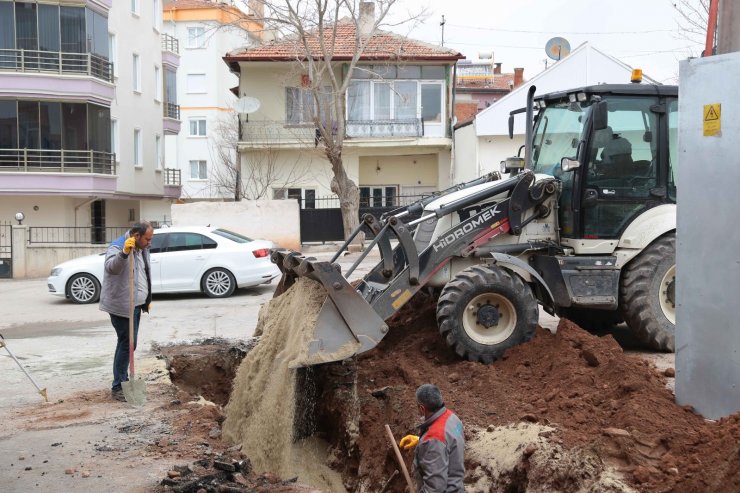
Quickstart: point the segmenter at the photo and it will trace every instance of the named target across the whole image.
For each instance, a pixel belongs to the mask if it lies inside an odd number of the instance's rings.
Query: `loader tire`
[[[653,349],[672,353],[675,348],[674,334],[675,330],[675,285],[676,261],[675,234],[669,234],[659,239],[645,249],[623,269],[620,284],[620,308],[625,320],[633,333],[639,340]]]
[[[460,357],[488,364],[501,357],[507,349],[529,340],[534,336],[539,314],[537,303],[529,286],[518,276],[500,267],[477,265],[468,268],[458,273],[443,289],[437,304],[437,320],[440,332],[448,344]]]

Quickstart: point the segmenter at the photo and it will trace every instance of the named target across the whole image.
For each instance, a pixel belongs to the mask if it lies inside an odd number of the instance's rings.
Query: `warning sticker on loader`
[[[714,104],[704,105],[703,116],[703,136],[717,136],[721,135],[721,104],[717,103]]]

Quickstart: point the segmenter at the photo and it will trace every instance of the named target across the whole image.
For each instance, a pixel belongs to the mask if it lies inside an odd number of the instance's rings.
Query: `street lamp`
[[[22,220],[24,220],[25,216],[23,212],[17,212],[15,215],[15,219],[17,220],[19,225],[22,225]]]

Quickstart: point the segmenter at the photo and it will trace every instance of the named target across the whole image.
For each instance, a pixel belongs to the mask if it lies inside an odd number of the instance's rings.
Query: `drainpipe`
[[[454,173],[455,159],[455,138],[454,129],[455,123],[456,79],[456,68],[457,62],[453,65],[452,82],[451,113],[450,120],[450,128],[452,144],[451,145],[451,155],[449,179],[450,179],[450,186],[454,185],[455,171]]]
[[[85,201],[74,208],[74,226],[77,227],[77,216],[78,210],[82,207],[86,206],[99,199],[97,198],[99,197],[94,197],[90,199],[86,201]]]

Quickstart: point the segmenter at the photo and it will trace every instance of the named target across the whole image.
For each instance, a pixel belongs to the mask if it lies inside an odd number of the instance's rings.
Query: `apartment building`
[[[346,113],[346,137],[342,154],[343,162],[349,176],[360,188],[360,207],[390,207],[398,204],[398,197],[424,193],[446,187],[449,182],[453,84],[453,66],[464,56],[453,50],[435,46],[385,31],[374,32],[352,74],[344,105]],[[274,174],[270,187],[270,199],[299,199],[305,208],[339,207],[337,200],[320,200],[324,197],[336,197],[331,190],[332,170],[316,134],[313,118],[317,110],[309,86],[311,76],[300,62],[305,56],[302,45],[294,39],[283,39],[231,54],[223,59],[239,77],[239,95],[255,98],[261,102],[260,108],[243,121],[239,147],[243,177],[258,167],[269,168]],[[358,25],[341,19],[331,32],[334,45],[332,64],[338,77],[343,77],[355,52]],[[374,16],[374,4],[363,1],[364,15]],[[309,33],[308,42],[318,44],[316,33]],[[373,24],[367,18],[359,28]]]
[[[24,214],[23,224],[30,227],[29,240],[51,243],[104,243],[110,240],[109,227],[126,227],[140,218],[167,221],[171,202],[181,194],[177,175],[164,169],[164,137],[179,133],[180,123],[175,105],[168,105],[166,93],[176,91],[174,79],[169,89],[167,71],[175,72],[180,58],[162,42],[162,0],[66,0],[22,1],[0,0],[0,222],[11,220],[19,212]],[[43,241],[36,234],[47,235]]]
[[[221,200],[234,198],[234,183],[232,173],[235,164],[237,121],[233,108],[236,98],[232,90],[238,83],[238,79],[221,60],[226,53],[259,44],[263,38],[261,14],[253,11],[243,12],[227,2],[212,0],[164,0],[164,33],[179,40],[180,66],[176,73],[178,79],[176,101],[179,106],[183,129],[179,134],[165,136],[167,167],[180,170],[182,182],[182,200]],[[250,6],[259,10],[257,5]]]

